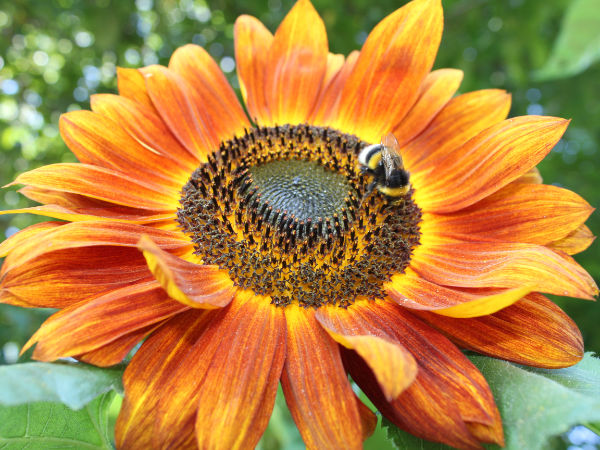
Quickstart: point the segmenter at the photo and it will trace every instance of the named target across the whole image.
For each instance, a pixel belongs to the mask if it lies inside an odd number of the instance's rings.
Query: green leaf
[[[108,414],[109,408],[116,394],[112,392],[108,392],[98,397],[76,412],[64,405],[56,403],[42,402],[13,406],[0,406],[0,448],[7,450],[26,449],[30,450],[41,449],[112,449],[108,424]]]
[[[387,429],[387,438],[392,441],[396,448],[402,450],[406,449],[417,450],[453,450],[453,447],[442,444],[424,440],[416,437],[398,428],[384,417],[382,419],[382,427]]]
[[[103,369],[80,363],[47,363],[31,362],[4,366],[0,366],[0,404],[7,405],[19,405],[36,402],[57,402],[62,403],[75,410],[79,409],[101,394],[114,390],[122,392],[121,378],[123,372],[122,368]]]
[[[582,361],[573,367],[555,370],[541,369],[521,366],[497,359],[475,355],[469,357],[487,379],[503,419],[506,444],[506,449],[524,449],[533,450],[546,448],[552,437],[563,434],[576,425],[600,421],[600,359],[592,357],[592,353],[587,353]],[[383,425],[388,427],[388,436],[398,448],[413,448],[427,450],[444,450],[450,448],[441,444],[426,442],[400,430],[385,420]]]
[[[600,0],[575,0],[569,6],[565,14],[559,35],[554,44],[553,49],[549,58],[541,69],[534,73],[534,78],[538,80],[545,80],[569,77],[582,72],[600,58]]]

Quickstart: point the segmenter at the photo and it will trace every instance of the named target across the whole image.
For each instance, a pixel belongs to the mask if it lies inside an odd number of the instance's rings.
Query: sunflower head
[[[45,361],[69,356],[104,367],[118,363],[142,340],[124,375],[125,398],[116,429],[118,448],[182,447],[255,447],[266,427],[279,385],[308,448],[359,448],[376,424],[376,415],[355,396],[349,374],[388,420],[417,436],[461,448],[480,448],[481,443],[504,443],[501,419],[486,381],[458,347],[528,365],[553,368],[575,364],[583,355],[582,338],[575,324],[542,293],[591,299],[599,292],[592,278],[570,256],[589,247],[594,238],[584,223],[593,209],[581,197],[565,189],[543,184],[535,167],[561,137],[569,122],[561,118],[530,116],[507,119],[511,98],[501,90],[484,90],[455,96],[463,73],[451,69],[431,70],[443,30],[440,0],[415,0],[389,15],[373,29],[361,50],[346,56],[329,53],[324,23],[308,0],[299,0],[273,35],[254,17],[242,16],[235,23],[235,53],[245,111],[217,65],[203,48],[189,44],[175,51],[168,65],[118,70],[119,95],[94,95],[91,110],[66,113],[60,120],[61,135],[80,163],[49,165],[20,175],[13,183],[25,185],[20,192],[42,205],[20,211],[58,219],[29,227],[0,244],[0,256],[7,256],[1,271],[0,301],[14,305],[59,308],[37,331],[25,348],[36,344],[33,357]]]
[[[369,188],[368,178],[362,172],[356,157],[365,144],[357,138],[331,129],[311,126],[304,124],[257,128],[224,143],[195,171],[184,187],[177,215],[179,224],[194,243],[197,255],[207,264],[214,264],[227,271],[236,285],[271,298],[273,304],[283,306],[295,302],[305,307],[329,304],[347,307],[358,298],[385,298],[383,283],[390,280],[392,273],[402,273],[409,262],[412,248],[418,244],[420,211],[408,194],[390,201]]]

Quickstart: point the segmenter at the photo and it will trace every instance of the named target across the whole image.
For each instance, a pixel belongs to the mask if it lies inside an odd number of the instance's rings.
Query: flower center
[[[384,298],[383,283],[396,273],[402,273],[409,263],[412,251],[419,242],[420,210],[412,200],[412,191],[392,199],[371,188],[373,180],[361,167],[357,155],[367,144],[352,136],[326,128],[287,125],[279,127],[251,129],[245,135],[223,143],[193,174],[183,189],[177,216],[184,231],[194,242],[196,252],[206,264],[215,264],[227,271],[237,285],[271,297],[272,303],[283,306],[295,301],[304,307],[331,304],[346,307],[359,298]]]
[[[344,175],[326,169],[317,162],[293,159],[289,160],[276,160],[249,169],[250,174],[249,178],[257,188],[256,195],[262,203],[282,211],[286,211],[300,221],[305,223],[310,219],[321,217],[327,217],[331,218],[336,214],[340,215],[344,214],[344,208],[348,206],[345,201],[349,193],[354,192]]]

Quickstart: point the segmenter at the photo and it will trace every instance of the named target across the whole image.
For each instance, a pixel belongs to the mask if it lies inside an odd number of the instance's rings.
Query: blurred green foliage
[[[234,87],[238,87],[233,56],[233,23],[240,14],[253,14],[273,31],[293,4],[293,0],[268,0],[257,2],[182,0],[140,0],[124,2],[115,0],[0,0],[0,183],[7,184],[19,173],[45,164],[75,160],[61,140],[58,131],[58,117],[65,111],[89,108],[89,96],[96,92],[116,92],[115,67],[136,67],[156,63],[166,64],[174,49],[190,41],[204,46],[221,66]],[[445,32],[435,67],[458,67],[466,73],[460,92],[493,87],[505,89],[514,94],[511,115],[542,114],[571,118],[572,122],[565,136],[540,166],[545,182],[567,187],[579,193],[595,207],[600,203],[598,144],[600,140],[600,103],[598,93],[600,65],[595,64],[579,75],[554,81],[534,81],[534,75],[549,59],[570,0],[508,0],[501,2],[485,0],[445,0]],[[398,7],[400,2],[390,0],[337,2],[332,0],[313,0],[327,25],[331,51],[346,54],[363,43],[369,30],[380,20]],[[37,327],[45,312],[34,311],[30,316],[18,309],[3,306],[0,310],[0,350],[9,342],[19,348]],[[600,309],[595,304],[573,299],[557,299],[582,329],[588,350],[600,351]],[[0,216],[0,239],[40,219],[26,215]],[[600,280],[600,261],[597,245],[575,258],[596,278]],[[16,187],[0,191],[0,210],[28,206],[28,202],[16,193]],[[594,234],[600,233],[600,221],[595,213],[588,223]],[[7,352],[0,351],[0,363]]]

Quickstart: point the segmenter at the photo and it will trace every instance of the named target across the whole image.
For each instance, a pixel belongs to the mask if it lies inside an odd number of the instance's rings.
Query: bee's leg
[[[377,183],[375,180],[368,185],[365,193],[365,197],[368,197],[373,191],[377,185]]]

